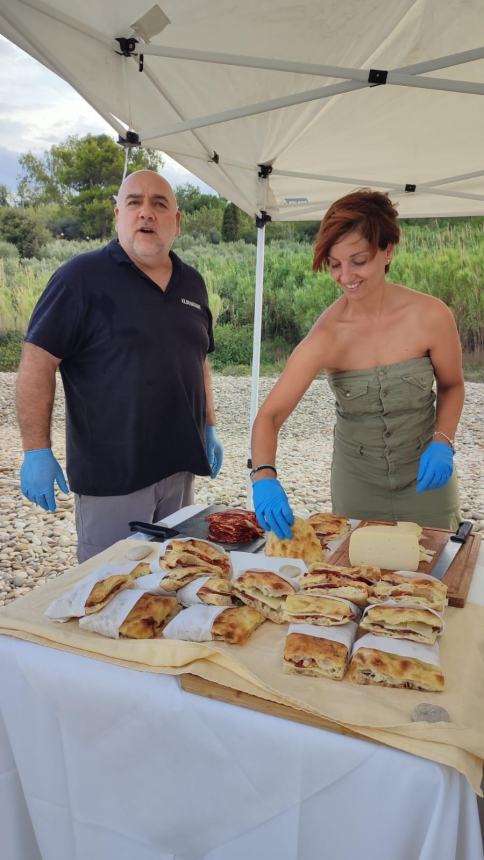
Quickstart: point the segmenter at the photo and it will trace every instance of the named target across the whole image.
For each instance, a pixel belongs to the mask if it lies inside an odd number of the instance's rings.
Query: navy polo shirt
[[[113,241],[101,249],[77,256],[60,267],[50,281],[35,307],[25,339],[59,358],[66,399],[67,472],[71,489],[77,493],[98,496],[121,495],[136,491],[180,471],[203,475],[210,473],[204,447],[205,395],[203,367],[207,352],[213,351],[212,321],[205,284],[200,274],[171,253],[173,272],[166,290],[162,290],[132,262],[117,241]]]

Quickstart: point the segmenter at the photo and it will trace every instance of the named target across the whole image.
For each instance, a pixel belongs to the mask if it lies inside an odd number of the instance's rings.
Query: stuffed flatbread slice
[[[144,639],[157,637],[162,631],[165,625],[176,615],[180,608],[175,598],[171,597],[165,597],[144,593],[140,598],[119,627],[119,636],[127,638]]]
[[[296,587],[274,572],[256,569],[249,569],[232,582],[234,592],[243,603],[256,609],[267,618],[279,624],[284,623],[284,605],[287,597],[296,593]]]
[[[351,661],[348,675],[349,679],[359,684],[367,684],[403,688],[433,692],[441,692],[444,687],[444,676],[440,669],[435,665],[419,659],[386,652],[382,644],[382,651],[363,647],[354,653]]]
[[[329,597],[298,594],[287,598],[284,610],[284,620],[290,623],[304,623],[325,626],[343,624],[358,617],[360,613],[356,606],[345,600]]]
[[[129,587],[133,580],[140,576],[150,572],[150,565],[141,561],[129,574],[115,574],[109,575],[95,583],[85,603],[85,614],[88,615],[99,611],[111,601],[115,595],[124,589]]]
[[[160,566],[166,568],[189,566],[197,566],[208,573],[228,577],[230,573],[230,557],[225,551],[205,541],[195,539],[181,540],[173,539],[167,546],[164,556],[160,560]]]
[[[265,617],[254,608],[247,606],[242,606],[238,607],[230,607],[222,611],[214,621],[212,627],[212,638],[215,640],[222,640],[231,644],[239,645],[243,645],[258,627],[265,621]]]
[[[406,639],[430,645],[434,644],[443,627],[443,622],[440,616],[427,607],[386,606],[383,604],[369,607],[360,624],[361,629],[373,634],[393,638]]]
[[[300,674],[324,677],[339,680],[344,676],[346,669],[349,649],[344,643],[309,635],[297,633],[289,633],[286,639],[283,660],[283,672],[287,674]]]
[[[447,604],[446,595],[447,587],[444,583],[436,579],[408,576],[392,572],[390,573],[382,573],[381,580],[370,588],[370,603],[382,603],[389,600],[397,602],[403,602],[427,606],[441,612]]]

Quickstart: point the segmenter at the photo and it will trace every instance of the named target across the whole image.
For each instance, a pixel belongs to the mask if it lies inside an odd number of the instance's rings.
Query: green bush
[[[5,207],[0,213],[0,238],[6,242],[15,245],[21,257],[25,258],[40,257],[42,249],[50,237],[48,232],[39,216],[34,210]]]
[[[19,257],[19,253],[17,247],[13,243],[2,240],[0,240],[0,257],[4,260],[13,260],[18,261]]]
[[[211,363],[215,370],[226,365],[242,365],[251,364],[252,357],[253,332],[251,326],[245,326],[240,328],[236,328],[230,324],[224,324],[215,326],[214,335],[216,349],[211,358]]]
[[[23,341],[23,335],[13,332],[9,332],[4,334],[0,334],[0,372],[15,372],[18,367],[20,359]]]

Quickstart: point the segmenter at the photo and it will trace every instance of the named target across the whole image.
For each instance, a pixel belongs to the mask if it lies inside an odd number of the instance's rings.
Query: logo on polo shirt
[[[189,300],[185,298],[181,298],[181,303],[195,308],[199,310],[201,310],[201,305],[193,301]]]

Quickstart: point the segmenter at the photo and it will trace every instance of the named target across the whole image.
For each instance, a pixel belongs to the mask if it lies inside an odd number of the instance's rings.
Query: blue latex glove
[[[453,469],[453,452],[450,446],[445,443],[436,441],[432,441],[428,446],[420,457],[416,490],[419,493],[432,489],[437,489],[443,486],[448,482],[452,475]]]
[[[265,478],[254,482],[252,487],[254,508],[260,526],[267,531],[274,531],[279,539],[292,538],[291,526],[294,522],[294,516],[284,489],[278,480],[274,478]]]
[[[56,509],[56,505],[54,489],[54,482],[56,482],[63,493],[68,493],[69,489],[61,467],[52,452],[51,448],[43,448],[24,452],[24,458],[20,471],[21,490],[24,496],[32,502],[39,505],[44,509],[53,513]]]
[[[223,457],[223,446],[218,437],[215,425],[205,425],[205,444],[207,457],[211,471],[211,478],[215,479],[219,473],[222,465]]]

